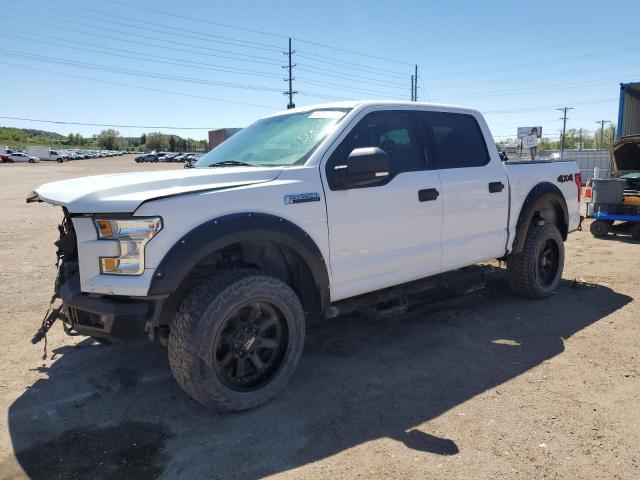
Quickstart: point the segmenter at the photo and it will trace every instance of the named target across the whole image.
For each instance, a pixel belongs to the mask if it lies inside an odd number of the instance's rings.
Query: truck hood
[[[158,171],[150,171],[85,177],[43,184],[26,201],[42,201],[67,208],[70,213],[132,213],[143,203],[149,200],[195,192],[229,188],[275,180],[282,172],[283,168],[231,167],[210,168]]]
[[[615,177],[632,173],[640,173],[640,135],[631,135],[622,137],[613,143],[611,147],[612,170]]]

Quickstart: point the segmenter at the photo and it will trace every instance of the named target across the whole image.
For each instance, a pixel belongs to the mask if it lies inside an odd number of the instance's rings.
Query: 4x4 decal
[[[574,180],[573,175],[574,174],[570,174],[566,175],[560,175],[557,180],[558,182],[563,183],[567,182],[571,182]]]

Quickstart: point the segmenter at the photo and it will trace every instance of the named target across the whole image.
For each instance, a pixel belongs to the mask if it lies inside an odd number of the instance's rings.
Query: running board
[[[484,289],[490,277],[496,276],[502,269],[489,265],[478,265],[434,276],[355,297],[332,304],[325,311],[325,318],[329,319],[358,311],[373,321],[385,319],[405,313],[414,306],[443,300],[472,293]]]

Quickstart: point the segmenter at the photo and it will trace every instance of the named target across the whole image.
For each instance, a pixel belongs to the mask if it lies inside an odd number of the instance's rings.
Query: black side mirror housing
[[[383,150],[377,147],[366,147],[353,149],[346,161],[333,167],[334,179],[334,184],[337,189],[346,189],[367,186],[378,183],[383,185],[390,177],[390,164],[388,154]]]

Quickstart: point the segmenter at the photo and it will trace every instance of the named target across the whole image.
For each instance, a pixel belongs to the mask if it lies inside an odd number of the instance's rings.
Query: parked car
[[[152,162],[158,162],[159,157],[155,154],[145,154],[135,158],[135,161],[139,163]]]
[[[65,161],[69,161],[69,155],[65,152],[53,150],[51,150],[50,153],[49,160],[54,161],[58,161],[56,162],[61,163]]]
[[[245,410],[266,402],[284,388],[303,352],[307,317],[331,318],[361,308],[398,310],[417,289],[440,284],[454,271],[491,259],[506,259],[508,284],[520,296],[539,299],[551,296],[559,288],[564,262],[564,241],[580,224],[580,171],[575,161],[541,162],[502,162],[482,114],[472,109],[408,102],[362,101],[293,109],[256,121],[201,158],[192,169],[98,176],[55,182],[38,187],[28,201],[43,201],[63,207],[65,216],[57,244],[60,266],[55,284],[63,303],[61,318],[70,331],[100,338],[120,338],[136,334],[168,344],[169,365],[179,385],[199,403],[222,410]],[[33,340],[43,339],[46,329],[40,329]],[[539,306],[542,311],[554,303]]]
[[[22,152],[14,152],[8,155],[11,158],[12,162],[21,162],[36,163],[40,162],[40,158],[32,156],[26,154]]]

